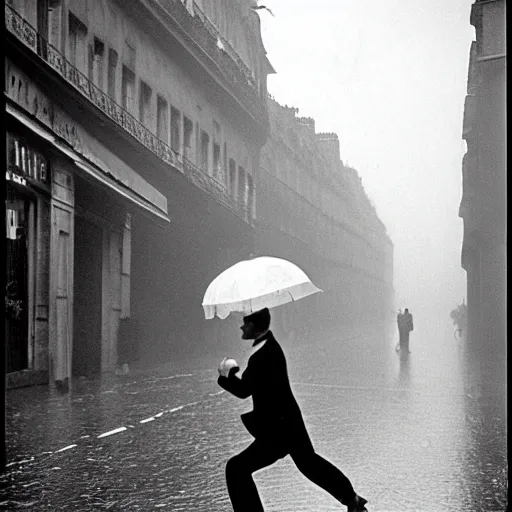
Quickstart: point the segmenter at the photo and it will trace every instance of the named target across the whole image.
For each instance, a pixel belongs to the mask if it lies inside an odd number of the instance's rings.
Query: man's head
[[[408,308],[405,308],[404,312],[406,313],[410,313],[409,312]]]
[[[271,317],[268,307],[243,317],[243,325],[240,327],[242,331],[242,339],[256,339],[265,333],[269,329]]]

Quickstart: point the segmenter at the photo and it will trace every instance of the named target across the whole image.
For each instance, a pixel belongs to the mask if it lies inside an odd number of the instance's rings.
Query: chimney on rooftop
[[[332,132],[327,132],[325,133],[320,133],[316,134],[316,139],[317,143],[322,150],[324,154],[328,160],[332,168],[341,171],[343,165],[340,159],[340,149],[338,135]]]
[[[315,134],[315,122],[313,118],[309,117],[297,117],[296,120],[298,124],[306,127],[313,134]]]

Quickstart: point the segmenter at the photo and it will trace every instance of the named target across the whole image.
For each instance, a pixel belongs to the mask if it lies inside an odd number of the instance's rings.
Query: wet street
[[[416,317],[408,358],[395,353],[396,335],[394,329],[318,336],[308,341],[280,340],[288,358],[290,377],[317,452],[339,466],[350,478],[356,490],[368,500],[369,512],[388,511],[483,512],[506,511],[508,489],[506,451],[505,387],[498,376],[468,363],[464,343],[455,340],[451,323],[433,328],[427,320]],[[160,510],[198,512],[227,512],[231,511],[224,480],[224,462],[251,442],[238,416],[251,408],[251,400],[242,401],[222,391],[216,383],[218,361],[226,354],[245,364],[242,342],[236,342],[233,354],[219,353],[216,360],[178,361],[149,370],[140,369],[125,375],[99,380],[77,380],[70,395],[49,391],[45,386],[12,390],[7,392],[7,473],[1,477],[1,510],[68,511],[109,510]],[[346,509],[300,474],[288,457],[254,475],[267,512],[334,512]]]

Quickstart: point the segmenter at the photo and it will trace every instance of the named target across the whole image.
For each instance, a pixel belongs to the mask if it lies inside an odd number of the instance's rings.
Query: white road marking
[[[77,444],[72,444],[53,452],[56,453],[62,452],[71,449],[77,446]]]
[[[152,421],[156,420],[155,419],[155,417],[151,417],[143,420],[140,420],[140,422],[141,424],[146,423]]]
[[[123,431],[127,430],[127,428],[125,427],[121,427],[102,434],[101,434],[96,438],[101,438],[105,437],[122,432]]]

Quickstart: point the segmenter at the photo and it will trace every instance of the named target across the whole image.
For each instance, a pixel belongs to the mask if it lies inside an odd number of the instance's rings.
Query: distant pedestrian
[[[400,350],[404,353],[410,353],[409,344],[409,336],[414,327],[413,324],[413,316],[406,307],[403,314],[402,314],[399,326],[400,336]]]
[[[254,340],[252,352],[241,378],[236,376],[238,368],[228,368],[222,362],[219,371],[218,385],[239,398],[244,399],[253,396],[253,410],[242,415],[242,421],[249,432],[255,439],[245,450],[231,458],[226,464],[226,482],[234,512],[260,512],[264,511],[252,474],[274,463],[289,454],[297,467],[306,477],[329,493],[341,503],[347,506],[347,512],[367,512],[365,505],[367,501],[356,494],[349,479],[336,467],[316,453],[308,434],[301,412],[291,389],[284,352],[270,330],[270,311],[266,308],[244,317],[242,327],[242,340]]]
[[[401,309],[399,309],[397,316],[397,323],[399,334],[399,341],[396,346],[394,350],[399,351],[401,346],[402,337],[402,332],[403,328],[402,323],[403,325],[402,317],[403,319],[403,314]]]

